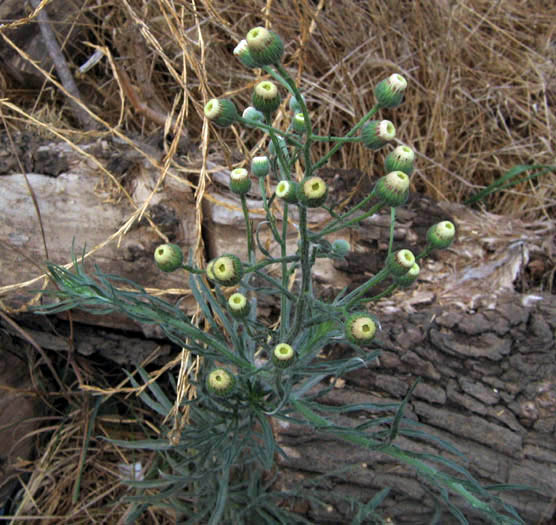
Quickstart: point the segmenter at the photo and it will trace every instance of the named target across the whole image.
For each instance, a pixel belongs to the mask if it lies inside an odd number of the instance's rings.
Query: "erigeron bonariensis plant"
[[[419,277],[419,260],[434,250],[449,247],[455,236],[455,226],[447,220],[430,227],[425,251],[416,255],[406,248],[393,249],[395,209],[407,202],[415,155],[410,146],[398,146],[386,156],[385,169],[371,193],[339,215],[326,205],[330,188],[317,171],[348,141],[375,150],[386,147],[395,137],[395,128],[391,121],[375,119],[381,108],[394,108],[402,102],[408,81],[397,73],[376,84],[376,104],[342,137],[316,135],[307,102],[281,61],[285,49],[281,40],[274,32],[259,27],[251,29],[233,52],[247,68],[260,68],[273,79],[257,83],[252,97],[253,107],[246,108],[241,115],[231,99],[209,99],[204,108],[205,117],[219,127],[244,126],[255,128],[268,137],[268,150],[253,158],[248,168],[231,169],[230,188],[240,199],[245,222],[247,257],[243,262],[236,254],[221,254],[199,269],[173,243],[157,247],[153,259],[162,271],[182,271],[204,316],[205,326],[195,326],[179,308],[149,295],[135,284],[122,280],[132,291],[121,292],[100,270],[92,280],[77,263],[75,274],[53,264],[48,267],[59,288],[60,303],[43,308],[43,313],[78,307],[101,313],[118,310],[143,323],[156,323],[183,351],[203,357],[204,380],[187,379],[197,387],[197,396],[187,403],[189,422],[176,437],[164,422],[159,437],[139,442],[113,441],[123,447],[152,449],[161,456],[148,480],[127,482],[138,491],[132,499],[138,512],[150,505],[168,505],[192,523],[287,523],[308,522],[289,511],[287,500],[300,495],[299,489],[276,491],[271,487],[276,455],[285,453],[276,441],[273,421],[295,421],[370,450],[378,450],[415,469],[442,504],[464,524],[467,509],[487,516],[496,523],[520,523],[514,511],[507,506],[495,507],[500,502],[462,467],[449,459],[405,450],[396,444],[398,434],[439,440],[415,429],[402,415],[407,397],[389,418],[372,418],[356,429],[336,423],[329,407],[319,402],[319,396],[331,387],[323,382],[365,366],[380,353],[373,345],[380,328],[380,314],[370,306],[384,295],[412,285]],[[344,290],[328,303],[315,296],[311,271],[318,257],[341,258],[349,254],[350,244],[342,238],[329,242],[328,235],[355,226],[384,208],[390,209],[392,220],[389,252],[381,271],[348,293]],[[259,185],[266,217],[264,224],[279,249],[279,256],[274,258],[253,230],[246,197],[253,182]],[[166,421],[173,403],[171,392],[138,370],[146,385],[141,398]],[[266,294],[280,298],[280,318],[273,325],[258,316],[257,299]],[[272,127],[272,116],[281,107],[282,95],[288,95],[292,122],[285,131]],[[353,355],[333,361],[318,357],[328,344],[348,344]],[[369,503],[359,506],[358,519],[379,514],[381,501],[388,491],[381,491]],[[320,206],[330,214],[330,222],[319,230],[309,228],[309,213]],[[287,245],[288,221],[294,215],[299,238],[294,251]],[[317,162],[312,159],[312,144],[325,141],[332,146]],[[375,404],[344,405],[343,411],[378,411]],[[303,176],[298,180],[292,175],[296,161],[303,166]],[[389,281],[386,291],[373,295],[372,290],[382,281]],[[267,271],[270,264],[281,268],[278,280]],[[440,470],[435,463],[452,470]],[[312,492],[312,502],[320,502]]]

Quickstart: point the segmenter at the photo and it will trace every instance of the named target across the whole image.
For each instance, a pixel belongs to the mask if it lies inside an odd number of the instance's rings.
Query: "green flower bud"
[[[376,333],[377,325],[374,319],[367,312],[355,312],[348,317],[345,323],[345,335],[348,340],[357,345],[365,345],[370,343],[373,339]]]
[[[408,287],[414,283],[419,275],[420,271],[420,266],[415,262],[413,265],[405,275],[394,277],[394,282],[399,286],[403,288]]]
[[[231,295],[228,300],[228,304],[229,310],[232,316],[238,319],[244,318],[248,315],[250,308],[250,304],[247,299],[246,296],[238,292]]]
[[[238,57],[242,64],[251,69],[257,67],[258,67],[250,52],[248,47],[247,40],[243,39],[238,44],[234,49],[233,54]]]
[[[289,101],[289,108],[294,114],[301,113],[302,113],[302,109],[301,105],[296,98],[292,95]],[[305,98],[302,94],[301,97],[304,103],[305,103]]]
[[[215,261],[214,259],[210,261],[209,261],[206,268],[206,274],[208,278],[212,281],[214,281],[216,280],[213,272],[213,266]]]
[[[387,174],[394,171],[401,171],[407,174],[408,176],[412,174],[414,167],[414,163],[415,155],[412,149],[404,145],[400,145],[387,155],[385,161],[385,170]]]
[[[180,248],[175,244],[164,244],[156,247],[154,254],[154,258],[158,268],[165,272],[172,272],[179,268],[181,268],[183,263],[183,254]]]
[[[409,178],[403,171],[394,171],[379,179],[377,182],[373,191],[377,197],[387,205],[391,207],[396,207],[402,205],[407,201],[409,193]]]
[[[216,282],[223,286],[234,286],[239,283],[243,275],[243,268],[240,260],[236,255],[227,254],[219,257],[214,260],[214,263],[211,268],[214,279]]]
[[[276,111],[280,105],[281,99],[277,86],[272,81],[263,81],[256,84],[252,97],[252,102],[254,107],[258,110],[264,113],[268,113]]]
[[[246,37],[247,43],[251,56],[258,66],[271,65],[280,62],[284,51],[284,47],[282,41],[279,36],[263,27],[255,27],[248,32]]]
[[[236,121],[239,115],[233,102],[228,99],[210,99],[204,107],[204,113],[206,117],[219,127],[228,127]]]
[[[390,272],[394,277],[400,277],[406,274],[412,268],[415,263],[415,258],[412,252],[406,249],[402,249],[392,253],[387,257],[386,261],[386,265]]]
[[[297,193],[297,197],[299,202],[310,208],[315,208],[321,206],[326,200],[328,192],[328,188],[327,185],[323,179],[317,176],[313,176],[304,179],[298,186]]]
[[[337,239],[333,241],[332,245],[332,249],[334,253],[338,255],[343,257],[349,253],[351,248],[350,244],[347,240],[343,239]]]
[[[383,108],[392,108],[400,105],[403,100],[404,92],[407,86],[407,81],[401,74],[393,74],[386,79],[378,83],[375,89],[375,96],[379,105]]]
[[[276,367],[283,369],[287,368],[293,364],[296,358],[296,354],[293,348],[289,344],[283,343],[279,343],[274,349],[272,353],[272,361]]]
[[[264,123],[264,114],[259,111],[253,107],[249,105],[243,112],[242,117],[246,120],[250,122],[248,126],[252,127],[259,122]],[[253,125],[249,125],[252,121]]]
[[[291,204],[296,204],[298,201],[297,192],[299,184],[294,181],[281,180],[278,184],[276,188],[276,196],[281,199]]]
[[[443,249],[450,246],[454,238],[456,233],[454,224],[449,221],[442,221],[432,226],[428,229],[426,238],[430,247],[434,249]]]
[[[293,130],[300,135],[305,133],[306,130],[305,123],[304,115],[301,113],[296,113],[294,116],[292,123]]]
[[[270,164],[269,160],[267,156],[257,156],[252,159],[251,164],[251,170],[253,174],[257,177],[265,177],[269,173],[270,169]]]
[[[209,392],[216,397],[226,397],[230,395],[234,388],[236,381],[235,377],[228,371],[222,368],[218,368],[211,371],[207,376],[206,385]]]
[[[379,149],[387,143],[395,138],[396,132],[394,125],[390,121],[386,120],[379,121],[377,120],[372,120],[364,125],[361,132],[361,139],[363,144],[368,148],[374,150]]]
[[[231,191],[239,195],[245,195],[250,190],[251,186],[251,182],[248,171],[243,168],[237,168],[232,170],[230,174],[230,187]]]

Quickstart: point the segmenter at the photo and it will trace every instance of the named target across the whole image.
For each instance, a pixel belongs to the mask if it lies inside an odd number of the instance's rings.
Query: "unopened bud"
[[[453,241],[456,232],[454,224],[449,221],[442,221],[432,226],[428,229],[426,237],[430,247],[434,249],[443,249],[449,247]]]
[[[327,185],[323,179],[317,176],[313,176],[304,179],[298,186],[297,193],[298,201],[307,207],[314,208],[321,206],[326,200],[328,192],[328,188]]]
[[[396,207],[402,205],[407,201],[409,193],[409,178],[403,171],[394,171],[379,179],[376,184],[374,190],[375,195],[383,202],[390,207]]]
[[[412,174],[414,167],[414,163],[415,155],[412,149],[404,145],[400,145],[387,155],[385,161],[385,170],[387,174],[393,171],[401,171],[407,174],[408,176]]]
[[[246,39],[251,56],[258,66],[271,65],[280,62],[283,54],[284,48],[281,38],[276,34],[263,27],[254,27],[247,34]]]
[[[380,149],[383,146],[389,141],[393,140],[397,134],[394,126],[391,121],[385,120],[380,121],[374,120],[365,124],[361,132],[361,142],[368,148],[374,150]]]
[[[215,124],[221,127],[227,127],[234,123],[238,119],[238,114],[234,103],[228,99],[210,99],[204,107],[204,115]]]
[[[243,275],[243,267],[239,257],[229,254],[227,255],[223,255],[215,259],[213,264],[211,267],[211,271],[214,277],[214,280],[223,286],[234,286],[239,283]]]
[[[208,375],[206,382],[207,388],[210,393],[217,397],[226,397],[230,395],[234,388],[236,381],[235,377],[228,371],[222,368],[212,370]]]
[[[378,84],[375,89],[375,96],[379,105],[384,108],[392,108],[401,104],[405,90],[407,86],[407,81],[401,74],[393,74]]]
[[[372,317],[365,312],[355,312],[348,317],[345,323],[345,334],[347,339],[353,343],[359,345],[365,345],[370,343],[373,339],[376,333],[377,327],[376,323]]]
[[[165,272],[172,272],[181,267],[183,263],[183,254],[180,248],[175,244],[164,244],[159,246],[155,249],[154,258],[158,268]]]
[[[270,113],[275,111],[280,106],[281,98],[276,85],[270,81],[263,81],[256,84],[252,97],[252,102],[254,107],[258,110],[264,113]]]
[[[276,367],[284,369],[287,368],[293,364],[296,358],[295,350],[288,344],[284,343],[279,343],[274,349],[272,353],[272,361]]]
[[[388,256],[386,261],[386,265],[390,272],[393,276],[398,277],[405,275],[413,266],[415,263],[415,258],[412,252],[406,249],[402,249],[392,253]]]
[[[231,295],[228,300],[228,304],[229,310],[232,316],[238,319],[245,318],[248,314],[250,309],[250,305],[245,295],[238,292]]]
[[[250,190],[251,186],[251,182],[248,171],[243,168],[237,168],[232,170],[230,174],[230,187],[231,191],[239,195],[245,195]]]

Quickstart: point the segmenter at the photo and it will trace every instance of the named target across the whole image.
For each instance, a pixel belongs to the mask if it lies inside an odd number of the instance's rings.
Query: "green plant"
[[[155,260],[162,271],[186,270],[189,274],[189,285],[202,312],[205,326],[195,326],[179,308],[151,295],[130,280],[104,274],[97,268],[92,278],[75,259],[73,272],[48,262],[58,302],[41,307],[40,312],[51,313],[78,307],[93,313],[121,312],[140,322],[158,324],[173,343],[203,359],[203,376],[186,378],[197,387],[195,398],[181,403],[189,412],[188,424],[176,436],[165,422],[172,410],[179,383],[169,373],[167,386],[154,380],[141,368],[137,369],[143,385],[130,373],[131,384],[142,389],[141,400],[162,419],[163,435],[140,441],[112,441],[122,447],[157,451],[157,460],[144,480],[126,482],[137,491],[128,499],[137,505],[130,521],[149,505],[168,506],[187,523],[292,523],[308,521],[291,512],[291,502],[300,496],[320,504],[318,491],[306,486],[282,490],[274,488],[277,477],[276,454],[286,454],[276,442],[273,421],[293,421],[370,450],[378,450],[414,468],[434,493],[435,499],[462,523],[468,523],[465,512],[479,513],[496,524],[523,523],[515,511],[492,494],[494,487],[482,487],[465,468],[444,457],[404,450],[394,442],[399,434],[437,442],[453,455],[462,456],[452,445],[421,431],[415,423],[404,418],[403,411],[412,392],[395,408],[366,404],[342,406],[341,411],[392,411],[387,417],[373,417],[357,427],[341,426],[332,417],[337,410],[318,401],[333,385],[323,383],[326,378],[338,378],[371,362],[380,353],[372,348],[379,321],[365,306],[400,287],[410,286],[419,275],[418,261],[435,249],[447,248],[455,237],[455,226],[446,220],[428,229],[426,250],[417,255],[406,249],[393,250],[395,209],[407,201],[414,156],[408,145],[396,149],[386,159],[387,172],[371,193],[343,213],[325,205],[330,188],[316,173],[346,142],[359,142],[372,150],[381,148],[395,137],[395,128],[389,120],[371,120],[381,108],[391,108],[401,104],[407,81],[397,73],[376,85],[377,104],[343,137],[320,136],[314,133],[306,100],[280,61],[284,47],[279,37],[263,28],[254,28],[234,52],[247,67],[260,67],[277,82],[263,81],[256,86],[251,107],[240,116],[232,100],[212,98],[205,106],[205,116],[218,126],[245,125],[269,134],[268,155],[254,158],[250,168],[258,182],[266,217],[264,222],[280,252],[275,258],[260,240],[260,229],[253,231],[246,196],[252,182],[244,168],[233,169],[229,186],[240,198],[247,232],[247,261],[241,261],[235,254],[224,254],[209,262],[205,270],[194,265],[191,254],[187,262],[175,244],[161,245],[155,252]],[[326,238],[345,228],[354,227],[383,208],[390,208],[391,222],[389,252],[383,269],[356,289],[339,293],[330,303],[315,297],[311,271],[318,258],[343,258],[350,248],[342,238],[331,241]],[[264,294],[277,295],[280,300],[280,318],[272,327],[257,317],[257,298]],[[281,104],[277,84],[289,92],[293,123],[285,132],[271,126],[272,114]],[[365,504],[358,505],[353,524],[368,518],[381,523],[377,509],[389,492],[385,488]],[[319,357],[323,348],[332,342],[350,345],[353,356],[328,361]],[[309,212],[318,206],[329,212],[330,222],[317,232],[308,227]],[[288,220],[294,218],[300,238],[294,252],[287,246]],[[324,141],[334,144],[317,162],[312,159],[311,145]],[[392,280],[384,292],[372,295],[371,290],[384,280]],[[303,177],[298,181],[291,176],[296,162],[303,166]],[[281,277],[277,280],[267,271],[270,265],[279,265]],[[240,287],[228,299],[225,288]],[[271,182],[276,184],[276,191],[268,191]]]

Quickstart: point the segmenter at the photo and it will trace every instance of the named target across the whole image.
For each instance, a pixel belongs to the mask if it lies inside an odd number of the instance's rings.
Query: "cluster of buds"
[[[278,110],[282,101],[277,85],[269,80],[263,80],[255,85],[250,105],[240,116],[233,102],[225,98],[209,100],[204,109],[205,116],[217,126],[226,127],[238,122],[250,127],[268,127],[272,113]],[[387,154],[384,161],[384,176],[378,179],[372,193],[382,205],[395,208],[405,204],[409,198],[410,177],[414,170],[415,153],[409,146],[400,145]],[[285,46],[275,33],[263,27],[255,27],[248,32],[245,39],[236,46],[234,53],[244,65],[250,68],[265,68],[272,65],[279,69]],[[311,208],[323,206],[328,196],[328,186],[321,177],[309,173],[302,181],[290,180],[289,176],[279,181],[275,189],[275,196],[286,203]],[[391,253],[387,258],[381,278],[390,277],[398,287],[408,287],[418,279],[420,268],[412,252],[406,248]],[[367,346],[374,340],[379,324],[373,316],[363,310],[350,313],[346,312],[343,326],[345,339],[354,345]],[[235,255],[227,254],[211,260],[206,267],[207,278],[222,286],[235,286],[241,282],[244,270],[241,262]],[[378,150],[394,140],[396,136],[396,128],[390,120],[370,120],[361,127],[359,141],[370,150]],[[402,103],[407,85],[406,79],[401,74],[393,74],[377,84],[375,90],[376,108],[393,108]],[[253,157],[249,171],[260,180],[269,174],[275,158],[289,162],[288,137],[276,133],[269,145],[269,156]],[[312,132],[304,96],[290,90],[289,108],[293,115],[288,134],[300,143]],[[208,391],[216,396],[227,397],[234,389],[236,380],[232,373],[219,367],[207,376],[206,384]],[[431,227],[427,233],[427,250],[447,248],[454,239],[455,227],[450,221],[443,221]],[[155,257],[157,265],[166,272],[183,267],[183,255],[176,245],[166,244],[156,248]],[[276,369],[283,370],[296,363],[297,353],[288,343],[280,342],[268,354]],[[250,311],[250,302],[243,293],[235,292],[227,299],[227,311],[236,320],[246,322]],[[244,198],[251,188],[250,172],[242,167],[230,171],[230,190]],[[345,257],[350,251],[350,242],[338,238],[326,249],[331,258]]]

